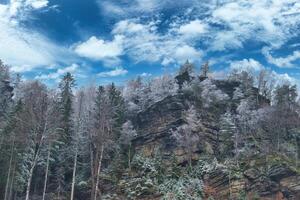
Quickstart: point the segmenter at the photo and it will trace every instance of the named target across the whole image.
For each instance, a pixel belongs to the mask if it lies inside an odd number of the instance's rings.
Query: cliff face
[[[175,154],[178,164],[183,164],[187,162],[187,153],[184,149],[177,145],[175,138],[172,135],[172,130],[186,123],[183,117],[183,112],[188,109],[189,106],[184,95],[180,93],[179,95],[167,97],[151,106],[144,111],[138,114],[136,124],[137,124],[138,136],[133,142],[136,151],[141,152],[146,156],[153,156],[158,149],[167,163],[171,156]],[[193,160],[198,160],[201,153],[205,152],[211,154],[217,153],[213,150],[216,149],[217,135],[218,127],[213,121],[203,120],[201,123],[201,133],[199,133],[201,142],[193,147]]]
[[[243,196],[247,199],[254,199],[271,200],[276,199],[281,200],[285,199],[292,200],[296,200],[300,198],[300,178],[299,174],[288,166],[283,164],[275,163],[269,165],[266,163],[260,166],[255,163],[260,160],[254,157],[251,161],[253,166],[248,166],[243,169],[238,175],[233,172],[224,171],[220,169],[213,172],[204,176],[205,190],[205,198],[213,197],[215,199],[238,199],[243,192]]]
[[[263,199],[267,200],[276,199],[300,199],[300,176],[296,169],[289,167],[288,162],[284,157],[271,155],[265,156],[256,155],[240,161],[241,162],[236,164],[241,166],[239,171],[229,170],[224,162],[223,167],[217,168],[211,172],[203,175],[204,187],[204,197],[207,199],[211,198],[216,199],[238,199],[241,195],[248,199]],[[146,158],[154,155],[156,151],[160,152],[165,163],[171,163],[175,155],[177,165],[185,165],[188,161],[188,153],[181,147],[177,143],[172,134],[172,130],[186,123],[183,117],[183,112],[188,109],[190,104],[186,101],[186,97],[182,94],[167,97],[144,110],[137,115],[135,123],[138,132],[138,136],[133,141],[135,152],[143,154]],[[208,117],[210,115],[203,115],[200,124],[201,129],[198,133],[201,142],[192,147],[192,160],[195,162],[205,156],[218,157],[218,152],[219,139],[220,129],[220,122],[218,118]],[[230,83],[222,81],[218,81],[214,83],[218,88],[228,95],[231,102],[235,88],[239,86],[237,82]],[[269,104],[269,101],[258,95],[258,99],[261,106]]]

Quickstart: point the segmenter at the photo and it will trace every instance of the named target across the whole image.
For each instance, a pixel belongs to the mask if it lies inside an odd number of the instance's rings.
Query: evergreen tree
[[[59,99],[58,104],[59,102],[60,118],[60,124],[58,128],[59,132],[59,138],[57,142],[58,148],[58,154],[56,158],[57,162],[56,168],[55,173],[56,171],[57,193],[58,199],[62,199],[66,196],[65,192],[70,190],[71,185],[72,173],[72,157],[69,153],[72,149],[73,125],[72,115],[73,113],[73,92],[72,90],[75,85],[75,81],[71,73],[67,73],[62,79],[59,85],[60,92]]]
[[[115,86],[113,82],[112,84],[107,87],[107,94],[109,103],[112,110],[113,116],[113,122],[114,122],[113,127],[113,131],[115,142],[120,137],[120,133],[121,127],[124,122],[125,118],[125,102],[120,91]]]
[[[72,90],[75,85],[75,81],[73,75],[72,77],[71,73],[67,73],[63,78],[59,85],[60,91],[60,102],[61,117],[61,121],[62,137],[62,141],[67,144],[70,144],[72,136],[72,127],[73,129],[72,120],[72,116],[73,110],[72,106],[73,100],[73,94]]]

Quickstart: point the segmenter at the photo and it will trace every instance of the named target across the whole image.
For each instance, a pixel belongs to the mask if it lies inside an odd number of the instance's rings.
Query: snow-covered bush
[[[183,177],[178,178],[180,179],[168,179],[163,182],[160,186],[160,191],[163,196],[162,199],[165,200],[170,200],[168,199],[176,200],[180,200],[184,199],[189,200],[201,200],[202,198],[203,184],[202,180],[198,179],[199,178],[194,178],[187,176]]]
[[[140,154],[136,154],[133,158],[132,163],[132,168],[134,172],[135,176],[124,180],[120,181],[119,186],[123,191],[126,195],[128,199],[135,199],[138,197],[157,193],[158,191],[159,180],[161,179],[162,174],[161,169],[162,171],[162,165],[161,160],[159,156],[155,156],[154,158],[144,157],[144,156]]]

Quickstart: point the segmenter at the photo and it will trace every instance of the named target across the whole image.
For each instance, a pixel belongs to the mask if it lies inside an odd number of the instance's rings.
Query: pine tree
[[[72,147],[73,128],[74,128],[72,119],[73,109],[73,92],[72,90],[75,85],[75,81],[71,73],[67,73],[62,79],[59,85],[60,92],[59,99],[60,120],[59,131],[58,147],[57,164],[56,175],[57,187],[58,199],[64,198],[66,190],[70,188],[72,176],[72,164],[71,166],[72,157],[69,153]]]
[[[62,140],[68,145],[70,144],[72,136],[72,127],[73,129],[72,120],[72,116],[73,110],[72,106],[73,100],[73,94],[72,90],[75,85],[75,81],[71,73],[67,73],[63,78],[59,85],[60,91],[60,103],[61,109],[60,107],[61,113],[61,120],[62,136]]]
[[[118,90],[115,86],[113,82],[112,84],[107,87],[107,94],[109,103],[112,110],[113,116],[113,128],[114,140],[117,141],[120,136],[120,133],[121,127],[124,122],[125,118],[125,102],[121,94],[120,90]]]

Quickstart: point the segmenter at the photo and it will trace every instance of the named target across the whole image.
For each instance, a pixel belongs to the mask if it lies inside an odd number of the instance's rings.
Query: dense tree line
[[[183,117],[187,123],[171,131],[175,139],[189,154],[189,164],[192,168],[192,160],[191,155],[193,146],[200,142],[197,134],[202,116],[218,118],[220,125],[220,130],[218,134],[218,153],[214,155],[218,160],[232,159],[238,165],[240,159],[257,154],[281,154],[292,160],[293,164],[297,167],[299,163],[300,147],[300,112],[296,86],[287,83],[275,85],[271,72],[262,71],[258,74],[254,74],[248,71],[233,71],[226,79],[230,82],[239,82],[233,93],[232,102],[228,95],[218,88],[214,80],[209,73],[208,63],[203,65],[201,74],[197,75],[193,64],[189,63],[184,64],[176,75],[164,75],[145,82],[141,77],[129,81],[124,87],[116,87],[113,83],[105,86],[87,86],[83,88],[77,88],[75,78],[68,72],[62,79],[58,88],[51,89],[39,81],[21,81],[20,76],[12,76],[9,72],[9,67],[0,62],[0,177],[0,198],[5,200],[22,199],[55,199],[59,200],[68,199],[89,199],[94,200],[101,199],[102,191],[113,190],[113,188],[107,188],[107,182],[116,183],[124,172],[131,172],[134,151],[131,141],[139,134],[133,125],[134,118],[139,112],[170,95],[184,94],[190,102],[190,108],[184,112]]]

